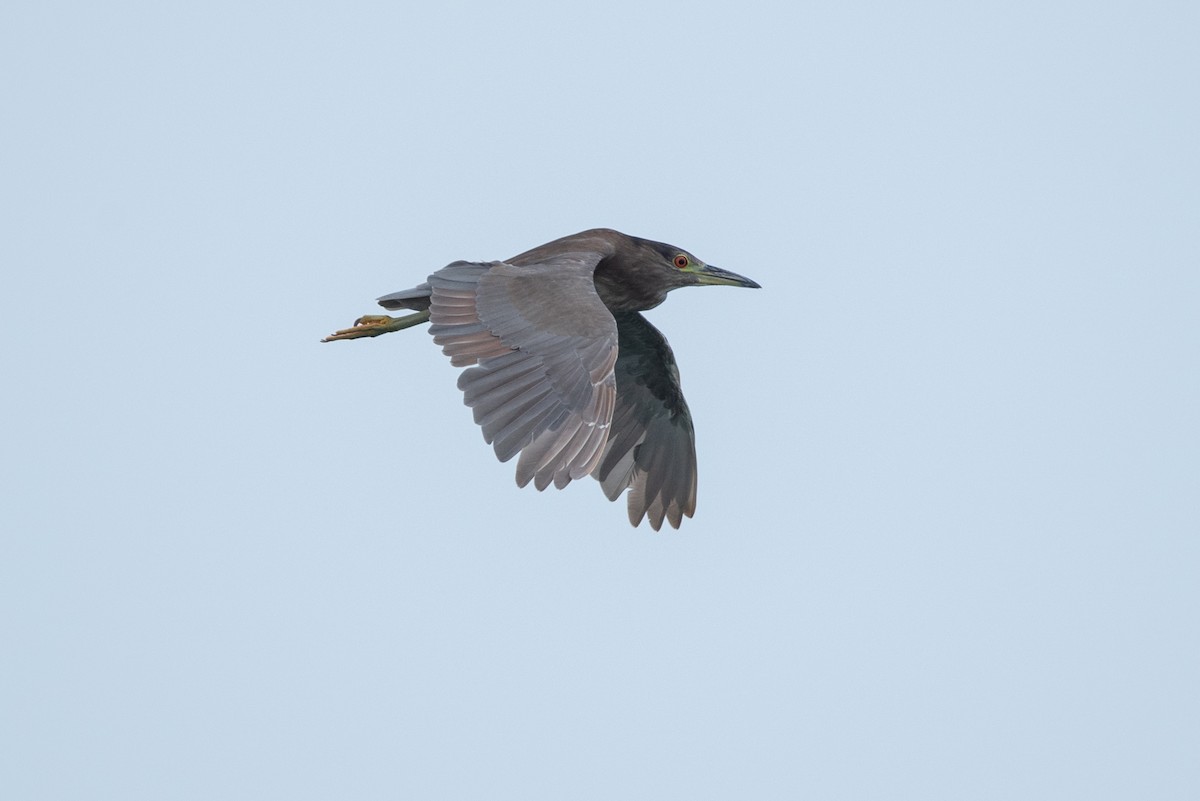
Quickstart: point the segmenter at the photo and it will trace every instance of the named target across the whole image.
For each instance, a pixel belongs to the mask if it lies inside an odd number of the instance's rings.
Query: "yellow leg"
[[[405,329],[429,320],[429,312],[427,310],[397,318],[385,315],[370,315],[359,317],[351,328],[339,330],[320,341],[325,342],[375,336]]]

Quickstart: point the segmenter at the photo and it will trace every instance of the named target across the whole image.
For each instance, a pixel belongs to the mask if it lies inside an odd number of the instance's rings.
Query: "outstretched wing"
[[[681,390],[676,363],[665,337],[639,313],[629,312],[615,315],[619,339],[619,355],[614,370],[616,381],[616,402],[611,431],[602,459],[593,472],[610,500],[614,500],[627,488],[631,488],[628,499],[629,520],[636,527],[645,515],[655,530],[659,530],[665,518],[677,529],[684,515],[691,517],[695,511],[697,479],[696,457],[692,419]]]
[[[591,473],[601,460],[613,414],[616,385],[613,370],[617,357],[618,339],[616,322],[595,291],[592,272],[604,254],[594,252],[570,252],[532,264],[454,262],[429,277],[430,333],[456,366],[472,366],[461,375],[458,384],[482,431],[502,462],[521,452],[515,476],[520,487],[532,481],[540,491],[553,482],[557,488]]]

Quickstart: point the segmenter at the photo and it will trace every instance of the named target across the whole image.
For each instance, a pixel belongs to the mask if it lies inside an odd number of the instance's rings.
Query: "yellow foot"
[[[366,315],[357,319],[352,328],[339,330],[320,341],[325,342],[375,336],[403,329],[426,321],[430,318],[428,310],[397,318],[386,315]]]

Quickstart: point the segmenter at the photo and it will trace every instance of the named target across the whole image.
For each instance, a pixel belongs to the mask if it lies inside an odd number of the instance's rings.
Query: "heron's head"
[[[656,242],[647,242],[653,255],[650,257],[653,273],[658,280],[669,289],[695,285],[720,285],[753,288],[761,288],[758,283],[744,276],[707,264],[689,252],[668,244]]]
[[[759,284],[749,278],[706,264],[689,252],[668,244],[627,235],[611,229],[594,229],[542,246],[562,248],[569,242],[571,248],[591,249],[604,254],[594,272],[596,291],[612,311],[635,311],[653,308],[663,302],[670,291],[680,287],[698,285],[722,285],[758,288]]]

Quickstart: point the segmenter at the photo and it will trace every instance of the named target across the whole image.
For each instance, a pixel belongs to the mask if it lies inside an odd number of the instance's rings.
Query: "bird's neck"
[[[603,264],[594,271],[594,282],[597,293],[608,309],[614,312],[629,312],[646,310],[656,307],[664,301],[667,293],[666,288],[646,286],[646,282],[629,281],[623,276],[604,269]]]

